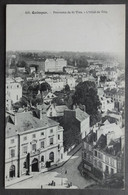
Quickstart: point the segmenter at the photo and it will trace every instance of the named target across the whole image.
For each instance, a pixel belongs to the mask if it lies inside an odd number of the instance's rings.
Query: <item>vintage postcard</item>
[[[5,101],[6,105],[5,146],[5,189],[85,189],[89,188],[94,189],[125,189],[125,161],[124,157],[125,139],[125,4],[83,5],[20,5],[11,4],[6,6],[6,94]]]

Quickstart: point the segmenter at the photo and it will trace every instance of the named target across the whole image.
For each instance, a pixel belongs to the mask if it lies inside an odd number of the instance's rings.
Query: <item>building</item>
[[[22,87],[21,82],[19,82],[13,79],[7,78],[6,80],[6,102],[8,99],[7,98],[10,98],[12,101],[12,103],[15,103],[19,101],[22,96]]]
[[[43,97],[43,102],[47,104],[51,103],[57,96],[53,93],[48,91],[44,91],[42,95]],[[39,90],[37,96],[39,98],[41,98],[41,94]]]
[[[54,104],[51,104],[47,110],[47,116],[50,117],[60,117],[64,116],[64,111],[69,109],[68,108],[66,105],[58,105],[58,106]]]
[[[70,88],[70,90],[75,90],[76,83],[74,77],[67,77],[66,80],[66,84],[68,84]]]
[[[56,59],[46,59],[45,62],[45,72],[63,72],[63,68],[67,66],[67,61],[62,58],[58,58]]]
[[[30,73],[36,72],[36,68],[34,66],[30,66]]]
[[[8,114],[6,117],[6,139],[5,146],[6,150],[5,157],[5,183],[10,178],[17,177],[18,175],[18,135],[17,128],[14,124],[10,116]]]
[[[75,67],[71,66],[66,66],[68,67],[64,67],[64,71],[69,74],[72,74],[74,71]]]
[[[94,132],[92,129],[83,141],[82,152],[82,158],[83,168],[83,172],[90,173],[96,177],[97,177],[97,179],[101,180],[110,176],[117,173],[122,173],[123,169],[123,161],[122,163],[124,149],[123,138],[124,140],[124,135],[116,137],[115,139],[114,135],[115,136],[113,132],[103,133],[98,137],[97,136],[97,132]]]
[[[114,110],[115,105],[114,101],[110,98],[107,98],[102,96],[102,97],[99,98],[101,103],[101,111],[106,113],[109,109],[111,111]]]
[[[70,151],[74,147],[80,143],[81,143],[82,139],[84,139],[87,134],[89,133],[90,129],[90,117],[87,113],[83,111],[79,108],[74,108],[74,110],[67,109],[64,111],[64,115],[61,121],[60,122],[61,126],[63,126],[64,130],[64,150],[66,151]]]
[[[17,67],[17,70],[22,73],[25,73],[26,72],[26,68],[24,67]]]
[[[59,77],[57,78],[48,78],[44,80],[51,86],[52,93],[53,92],[54,93],[56,91],[60,91],[64,89],[65,85],[65,80],[64,80]]]
[[[37,110],[18,113],[12,114],[9,113],[7,122],[6,127],[6,146],[5,169],[5,179],[7,179],[15,177],[19,177],[25,174],[31,174],[31,172],[37,172],[56,164],[63,158],[63,128],[56,122],[52,120],[42,113],[42,110]]]
[[[56,61],[56,71],[54,72],[63,72],[63,68],[67,66],[67,61],[62,58],[57,58]]]

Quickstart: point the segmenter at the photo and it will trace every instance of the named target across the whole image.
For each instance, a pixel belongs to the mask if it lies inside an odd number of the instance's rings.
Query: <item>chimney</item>
[[[77,107],[77,104],[75,105],[73,105],[73,109],[74,111]]]
[[[41,121],[42,119],[42,109],[40,105],[39,107],[39,117]]]
[[[114,139],[114,137],[115,133],[112,131],[110,132],[108,132],[107,137],[107,146],[110,142],[110,141]]]
[[[86,112],[86,106],[84,105],[83,104],[84,112]]]
[[[14,119],[14,124],[17,125],[17,117],[15,112]]]

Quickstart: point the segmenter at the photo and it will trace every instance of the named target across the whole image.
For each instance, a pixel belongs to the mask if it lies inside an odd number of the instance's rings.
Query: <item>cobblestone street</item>
[[[78,169],[78,165],[80,164],[81,160],[81,150],[79,150],[75,155],[71,157],[69,161],[68,161],[61,167],[51,171],[50,172],[42,173],[41,174],[35,173],[33,177],[29,179],[13,185],[7,188],[15,189],[20,188],[20,189],[25,188],[31,188],[40,189],[42,185],[42,188],[67,188],[67,184],[71,182],[72,184],[72,188],[84,189],[87,186],[95,183],[96,182],[91,179],[86,179],[82,177]],[[52,187],[47,185],[52,182],[52,179],[56,184],[56,185]]]

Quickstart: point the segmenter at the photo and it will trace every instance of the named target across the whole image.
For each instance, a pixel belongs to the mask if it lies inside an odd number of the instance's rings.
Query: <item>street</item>
[[[77,168],[81,161],[81,149],[73,156],[61,167],[56,169],[49,172],[43,173],[35,173],[33,177],[27,180],[23,181],[20,182],[9,187],[7,188],[10,189],[20,189],[24,188],[29,189],[27,188],[40,189],[42,185],[42,188],[50,188],[54,189],[61,188],[66,188],[67,184],[71,182],[72,184],[72,188],[84,189],[87,186],[95,183],[96,182],[91,179],[86,179],[83,177],[81,175],[78,169],[79,168]],[[48,185],[48,184],[52,182],[53,181],[55,182],[55,186],[52,187]]]

